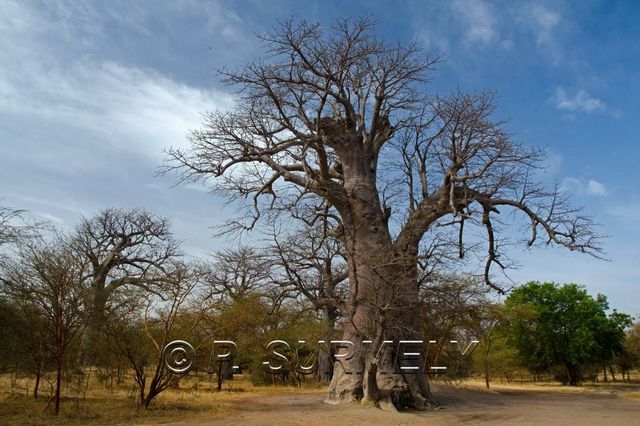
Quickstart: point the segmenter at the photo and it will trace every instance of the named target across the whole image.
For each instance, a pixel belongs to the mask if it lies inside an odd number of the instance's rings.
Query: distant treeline
[[[230,363],[218,363],[214,340],[232,340],[239,345],[233,363],[256,384],[279,383],[300,384],[307,380],[330,381],[333,369],[331,347],[313,343],[340,339],[348,295],[348,274],[341,242],[311,228],[280,238],[276,232],[262,245],[221,250],[202,260],[187,256],[172,235],[168,221],[143,210],[108,209],[83,220],[67,233],[29,220],[26,212],[2,207],[0,217],[0,371],[15,379],[27,376],[36,379],[32,395],[39,398],[43,381],[49,384],[52,411],[58,414],[63,388],[89,386],[88,374],[94,373],[105,387],[117,386],[129,380],[135,382],[138,404],[147,408],[160,392],[175,385],[184,377],[167,370],[162,351],[173,340],[187,340],[195,349],[194,367],[189,374],[210,374],[216,377],[218,390],[234,375]],[[488,387],[493,376],[511,381],[517,372],[528,371],[536,378],[551,375],[563,383],[574,385],[608,371],[612,378],[630,379],[630,371],[640,364],[640,328],[628,315],[609,310],[605,295],[592,297],[579,285],[530,282],[512,291],[504,303],[496,303],[493,292],[480,277],[423,268],[419,280],[426,365],[447,367],[447,378],[483,375]],[[305,338],[305,344],[291,345],[290,362],[277,375],[269,374],[263,366],[268,342],[278,339],[293,343]],[[454,339],[465,345],[476,338],[481,342],[470,355],[446,344]],[[312,376],[302,374],[294,365],[317,365]]]

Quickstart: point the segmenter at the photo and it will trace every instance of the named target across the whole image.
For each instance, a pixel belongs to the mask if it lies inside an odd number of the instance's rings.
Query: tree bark
[[[575,365],[567,363],[566,365],[569,382],[570,387],[571,386],[578,386],[579,376],[579,367]]]
[[[387,217],[381,205],[376,184],[376,157],[356,143],[343,152],[338,151],[344,171],[344,188],[349,201],[339,207],[345,232],[344,237],[349,274],[350,300],[348,311],[344,313],[343,328],[343,338],[353,350],[353,357],[347,362],[336,361],[327,402],[338,403],[358,400],[378,406],[383,402],[386,408],[391,402],[396,409],[408,408],[425,409],[434,404],[425,374],[398,374],[396,370],[398,358],[393,344],[382,344],[386,341],[417,340],[421,335],[421,307],[419,303],[417,279],[417,242],[415,247],[409,245],[396,249],[388,228]],[[337,354],[346,354],[351,348],[340,347]]]
[[[329,383],[333,377],[334,369],[333,359],[334,353],[329,343],[332,338],[332,333],[335,327],[338,313],[336,308],[323,307],[322,312],[324,327],[323,339],[326,343],[324,345],[320,345],[318,352],[318,368],[316,374],[317,380],[324,383]]]
[[[616,379],[612,365],[609,365],[609,370],[613,381],[615,382],[617,381]]]
[[[36,369],[35,380],[35,382],[33,394],[34,399],[38,399],[38,394],[41,377],[41,365],[39,362]]]
[[[222,390],[223,376],[222,366],[222,362],[219,362],[218,364],[217,379],[217,392],[219,392]]]
[[[328,345],[326,346],[320,346],[318,353],[318,368],[316,376],[318,381],[325,383],[329,383],[333,376],[334,371],[334,367],[332,359],[333,358],[333,354]],[[325,339],[326,343],[331,339]]]
[[[487,389],[490,389],[490,376],[489,359],[489,355],[490,351],[491,343],[489,339],[487,339],[487,344],[486,342],[487,347],[484,356],[484,365],[485,385]]]
[[[56,416],[59,414],[61,394],[62,369],[62,363],[60,359],[57,364],[56,373],[56,383],[54,409],[54,413]]]
[[[415,340],[420,338],[421,312],[418,300],[415,257],[395,252],[392,244],[381,244],[374,234],[381,229],[374,226],[361,241],[354,244],[349,264],[352,310],[345,319],[343,341],[352,342],[346,346],[337,348],[338,354],[344,354],[353,349],[353,357],[347,362],[336,361],[327,402],[332,403],[352,402],[356,400],[375,405],[393,406],[397,409],[410,408],[423,410],[434,404],[425,373],[411,374],[398,372],[398,353],[396,345],[400,340]],[[382,344],[392,340],[395,344]],[[419,365],[425,365],[422,357]]]

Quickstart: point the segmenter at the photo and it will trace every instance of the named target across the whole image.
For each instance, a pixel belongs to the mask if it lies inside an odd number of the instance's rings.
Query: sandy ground
[[[373,408],[364,408],[357,404],[336,405],[323,405],[324,393],[268,394],[263,396],[244,398],[227,414],[214,418],[186,418],[183,422],[171,424],[219,425],[341,425],[373,424],[378,425],[413,425],[417,424],[440,425],[463,424],[532,425],[640,425],[640,400],[623,398],[614,393],[593,391],[575,392],[562,392],[499,388],[489,391],[477,389],[461,389],[437,384],[433,390],[442,407],[429,412],[408,412],[392,413]]]

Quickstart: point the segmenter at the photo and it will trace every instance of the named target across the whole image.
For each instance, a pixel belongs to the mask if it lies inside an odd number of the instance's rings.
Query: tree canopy
[[[625,336],[625,329],[631,325],[631,318],[614,310],[611,314],[607,315],[608,304],[605,295],[590,296],[583,287],[575,284],[560,285],[553,283],[530,282],[514,290],[505,301],[505,308],[509,319],[508,326],[510,343],[518,349],[522,361],[533,370],[542,369],[555,365],[560,365],[566,368],[568,383],[576,386],[580,378],[580,368],[588,365],[609,363],[615,354],[622,352]]]

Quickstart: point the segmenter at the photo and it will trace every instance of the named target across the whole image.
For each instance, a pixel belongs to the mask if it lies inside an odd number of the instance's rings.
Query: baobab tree
[[[217,252],[213,255],[213,260],[208,267],[209,271],[205,280],[211,297],[218,299],[229,299],[233,301],[238,301],[253,293],[267,294],[272,293],[270,289],[272,261],[265,253],[257,249],[245,246],[234,249],[224,249]],[[279,304],[285,294],[278,288],[277,294],[272,294],[271,300],[275,307]]]
[[[574,250],[597,255],[600,249],[590,219],[568,205],[557,189],[546,190],[535,182],[536,170],[542,163],[544,151],[517,144],[501,122],[493,121],[494,99],[491,93],[427,96],[427,82],[438,58],[428,58],[417,44],[389,44],[378,39],[368,18],[355,21],[339,21],[329,29],[305,22],[286,21],[272,33],[261,37],[267,55],[236,70],[220,69],[224,80],[238,89],[236,108],[229,112],[212,112],[206,115],[201,128],[190,133],[190,148],[169,150],[164,171],[176,170],[184,180],[207,180],[215,190],[234,199],[247,199],[247,221],[235,220],[229,225],[251,229],[260,219],[290,213],[312,224],[323,215],[331,220],[331,234],[342,241],[347,261],[349,289],[343,339],[353,342],[352,347],[339,349],[354,354],[347,364],[336,363],[327,401],[336,403],[358,400],[385,406],[425,408],[435,403],[424,374],[382,374],[394,370],[394,350],[381,342],[419,339],[422,308],[418,294],[418,266],[424,243],[437,230],[448,229],[456,238],[462,255],[468,229],[485,231],[484,279],[489,286],[501,289],[492,278],[491,268],[504,266],[496,217],[508,209],[522,214],[530,227],[530,246],[540,239]]]
[[[169,272],[180,254],[179,245],[170,232],[168,221],[143,210],[108,208],[91,218],[84,218],[76,228],[70,240],[70,245],[76,257],[84,266],[84,280],[88,282],[91,296],[91,320],[86,348],[91,354],[100,327],[104,322],[105,309],[114,292],[130,286],[153,292],[159,290],[163,282],[167,282]]]

